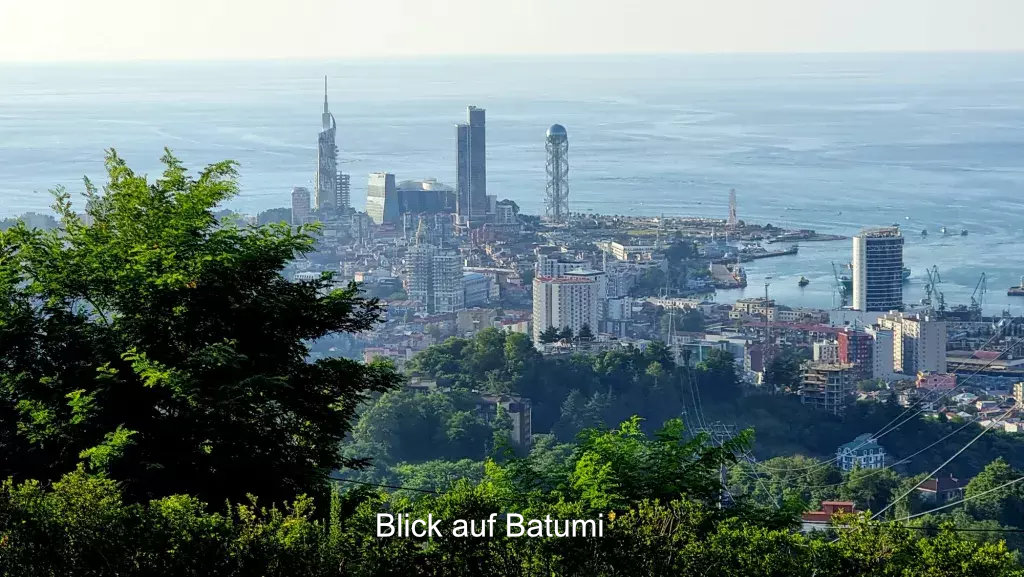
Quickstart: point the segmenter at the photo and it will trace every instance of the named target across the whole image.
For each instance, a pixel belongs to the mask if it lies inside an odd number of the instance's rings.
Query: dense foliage
[[[237,192],[235,166],[228,162],[212,165],[193,178],[169,152],[164,158],[165,172],[154,183],[130,170],[113,151],[106,158],[109,182],[101,191],[87,183],[86,216],[74,213],[68,193],[58,192],[56,207],[62,228],[43,232],[20,225],[0,233],[0,464],[0,475],[54,481],[80,465],[120,481],[128,497],[140,499],[186,493],[217,502],[253,494],[272,501],[322,491],[328,472],[346,463],[337,451],[358,406],[369,392],[387,390],[399,380],[390,369],[337,358],[307,362],[308,342],[328,334],[368,329],[379,316],[378,303],[361,299],[354,287],[329,292],[329,280],[292,284],[279,274],[289,261],[315,246],[309,230],[281,225],[243,227],[216,220],[212,210]]]
[[[1021,566],[996,533],[1022,511],[1020,491],[989,492],[1020,473],[1001,460],[993,463],[967,487],[978,499],[949,517],[928,516],[914,527],[846,517],[825,538],[797,533],[797,513],[822,494],[800,483],[842,483],[842,495],[879,507],[910,481],[857,471],[841,477],[824,462],[772,463],[787,479],[767,480],[761,468],[743,475],[742,462],[751,449],[751,430],[720,440],[688,429],[680,413],[699,424],[707,411],[744,407],[733,358],[717,351],[692,368],[678,366],[661,343],[591,355],[540,356],[526,337],[485,330],[473,339],[451,339],[417,357],[414,369],[437,380],[441,390],[426,393],[394,390],[399,378],[389,367],[333,358],[309,359],[315,340],[370,328],[381,311],[353,287],[337,290],[329,279],[291,284],[280,274],[290,259],[313,248],[312,231],[280,224],[244,227],[216,218],[214,209],[236,192],[234,165],[217,163],[192,178],[168,152],[162,177],[150,183],[111,152],[107,159],[109,181],[102,191],[89,186],[86,218],[76,216],[65,193],[58,193],[59,230],[42,231],[16,225],[0,235],[0,474],[0,576],[122,576],[563,575],[882,576],[1023,577]],[[499,529],[489,538],[457,538],[447,530],[456,519],[478,520],[515,513],[532,518],[601,520],[602,538],[512,538]],[[479,411],[479,391],[533,398],[536,438],[527,455],[516,456],[505,443],[511,427],[508,414]],[[433,539],[375,537],[378,513],[439,518],[446,531]],[[330,472],[364,463],[371,456],[387,477],[345,477],[329,486]],[[963,537],[948,520],[990,531]],[[726,468],[734,472],[726,487],[719,477]]]

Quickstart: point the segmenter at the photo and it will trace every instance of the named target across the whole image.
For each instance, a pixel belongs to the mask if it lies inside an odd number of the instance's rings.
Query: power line
[[[989,489],[977,494],[966,497],[957,501],[940,506],[920,513],[914,514],[898,520],[895,522],[902,522],[929,514],[937,511],[946,509],[981,497],[1022,481],[1024,477],[1020,477],[996,487]]]
[[[1011,407],[1001,416],[997,419],[993,420],[977,435],[927,476],[902,495],[892,501],[880,511],[871,517],[875,519],[919,487],[927,480],[935,476],[942,468],[953,460],[989,431],[996,423],[1001,421],[1006,418],[1014,411],[1015,407]]]

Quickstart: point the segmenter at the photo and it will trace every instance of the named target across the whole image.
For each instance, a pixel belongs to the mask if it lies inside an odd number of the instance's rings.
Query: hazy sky
[[[1024,50],[1024,0],[0,0],[0,61],[48,61],[174,59],[301,58],[354,58],[404,55],[673,52],[791,52],[961,50]]]

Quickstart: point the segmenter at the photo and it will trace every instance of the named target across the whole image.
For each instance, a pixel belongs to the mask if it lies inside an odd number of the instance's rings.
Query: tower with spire
[[[328,80],[326,75],[324,81],[324,98],[322,118],[322,128],[318,137],[318,158],[314,184],[315,190],[315,207],[321,219],[333,216],[347,209],[350,203],[348,175],[341,173],[338,168],[338,149],[336,143],[336,133],[337,127],[335,119],[329,109],[328,98]]]

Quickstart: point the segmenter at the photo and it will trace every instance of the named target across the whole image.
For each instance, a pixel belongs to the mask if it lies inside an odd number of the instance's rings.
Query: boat
[[[909,281],[911,274],[912,270],[908,267],[903,267],[901,272],[902,276],[902,281],[905,282]]]
[[[948,234],[948,231],[946,227],[940,227],[942,228],[940,230],[941,234],[946,235]]]
[[[798,286],[803,287],[807,286],[810,282],[806,277],[802,276],[801,276],[798,282]]]
[[[966,229],[962,229],[960,233],[960,236],[966,236],[968,235],[968,231]]]
[[[921,231],[921,236],[923,237],[927,237],[928,235],[928,233],[926,229]]]
[[[1010,287],[1007,292],[1007,296],[1024,296],[1024,276],[1021,279],[1021,284],[1018,286]]]

